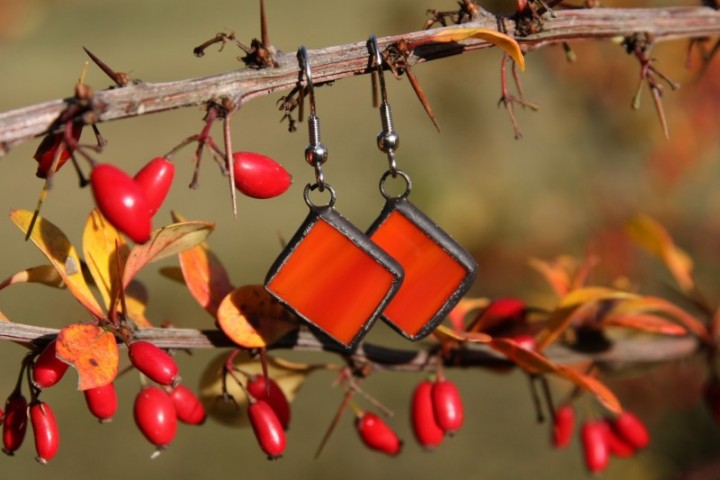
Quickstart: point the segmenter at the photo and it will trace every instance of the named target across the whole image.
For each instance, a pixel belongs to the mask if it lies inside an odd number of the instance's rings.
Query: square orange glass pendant
[[[403,269],[397,262],[330,206],[311,206],[310,214],[270,269],[265,281],[265,288],[275,298],[323,334],[348,349],[352,349],[368,330],[399,288],[403,278]]]
[[[443,319],[469,289],[477,273],[477,264],[473,257],[445,232],[404,197],[388,199],[380,215],[369,229],[368,234],[373,241],[400,263],[404,270],[405,275],[401,288],[383,312],[383,319],[406,338],[416,340],[428,335]]]

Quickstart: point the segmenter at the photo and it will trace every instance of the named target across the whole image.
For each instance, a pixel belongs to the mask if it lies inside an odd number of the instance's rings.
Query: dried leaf
[[[640,214],[631,219],[626,226],[626,230],[630,238],[640,246],[662,260],[681,288],[685,291],[689,291],[694,287],[692,259],[682,250],[676,246],[667,230],[658,222],[648,215]]]
[[[37,283],[56,288],[65,288],[65,284],[61,275],[53,265],[39,265],[41,266],[32,267],[17,273],[0,282],[0,290],[14,284],[25,283]]]
[[[236,401],[223,400],[223,382],[221,376],[222,368],[228,356],[227,352],[218,355],[207,365],[201,377],[199,397],[210,417],[223,424],[235,427],[245,427],[249,426],[247,418],[247,398],[243,391],[231,377],[227,378],[226,388],[228,393]],[[268,374],[280,387],[289,401],[293,400],[309,374],[324,367],[291,362],[274,358],[267,354],[268,364]],[[262,374],[262,367],[259,359],[253,358],[246,352],[241,352],[233,359],[233,364],[238,370],[251,374]],[[246,385],[246,378],[242,375],[236,375]]]
[[[596,378],[580,373],[565,366],[558,366],[555,373],[560,376],[570,381],[579,387],[595,395],[595,398],[608,410],[617,415],[622,414],[622,407],[619,401],[613,392],[606,386]]]
[[[261,285],[247,285],[238,288],[230,293],[222,300],[217,311],[217,321],[220,328],[232,341],[245,348],[263,348],[270,345],[291,331],[297,328],[297,323],[282,305],[270,296]]]
[[[152,328],[153,326],[149,319],[145,315],[148,298],[147,290],[145,289],[144,285],[136,280],[132,280],[125,290],[125,304],[127,308],[126,316],[139,328]]]
[[[78,390],[85,390],[106,385],[113,381],[117,377],[119,354],[115,336],[111,333],[98,326],[90,325],[73,324],[61,330],[57,338],[57,357],[63,361],[75,367],[79,376]]]
[[[125,286],[134,278],[138,271],[148,264],[179,253],[195,246],[204,241],[214,228],[214,222],[189,221],[180,223],[171,224],[154,231],[149,241],[144,244],[135,246],[131,251],[126,263],[123,279]]]
[[[80,265],[80,261],[74,248],[62,231],[53,224],[42,217],[38,217],[30,238],[33,242],[51,262],[63,279],[67,287],[77,300],[87,308],[93,316],[99,319],[105,317],[100,306],[84,280]],[[26,210],[13,210],[10,214],[11,219],[20,229],[24,234],[27,230],[34,213]]]
[[[493,29],[481,28],[455,28],[453,29],[446,29],[426,38],[412,44],[413,48],[426,43],[442,43],[459,42],[472,38],[486,41],[502,49],[520,66],[521,70],[525,69],[524,57],[518,43],[512,38]]]
[[[85,261],[104,302],[106,308],[110,308],[112,299],[118,294],[120,287],[118,276],[123,270],[129,254],[129,249],[124,237],[104,217],[97,209],[93,209],[88,218],[83,233],[83,250]],[[118,260],[122,263],[118,267]]]
[[[200,244],[179,254],[180,265],[184,280],[190,292],[200,305],[214,317],[216,316],[218,307],[223,299],[234,289],[227,272],[217,257],[205,244]]]

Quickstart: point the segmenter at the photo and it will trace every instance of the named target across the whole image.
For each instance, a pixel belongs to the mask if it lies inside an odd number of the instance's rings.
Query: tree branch
[[[701,345],[692,337],[673,337],[658,336],[650,338],[624,339],[614,341],[610,350],[598,353],[582,353],[560,344],[554,344],[543,352],[548,359],[559,364],[570,364],[592,361],[614,365],[665,362],[688,357],[696,353]],[[372,363],[374,370],[412,371],[423,371],[432,368],[431,358],[436,344],[431,349],[421,348],[411,350],[384,347],[364,342],[350,355],[355,364]],[[136,331],[135,338],[149,341],[162,348],[187,349],[238,348],[235,344],[219,330],[201,330],[182,328],[149,328]],[[514,365],[499,353],[482,344],[469,344],[446,358],[446,367],[508,366]],[[0,321],[0,340],[11,341],[26,345],[36,342],[40,347],[58,335],[59,329],[34,326]],[[306,329],[302,329],[280,340],[271,348],[344,353],[335,346],[323,342]]]
[[[257,97],[292,88],[297,84],[299,71],[295,53],[277,53],[277,68],[237,70],[207,77],[163,83],[131,83],[124,87],[96,92],[93,99],[97,117],[83,120],[103,122],[198,105],[230,99],[238,106]],[[526,51],[566,41],[608,39],[640,33],[650,34],[655,42],[720,35],[720,12],[706,7],[683,7],[677,8],[629,9],[585,9],[558,11],[556,17],[544,19],[542,29],[537,33],[516,39]],[[12,147],[44,133],[72,99],[67,98],[21,108],[0,114],[0,157],[9,152]],[[316,83],[325,83],[352,76],[370,73],[368,51],[364,42],[348,44],[309,51],[313,77]],[[428,44],[417,48],[407,61],[410,65],[490,47],[489,43],[479,40],[468,40],[458,44]],[[509,18],[482,17],[461,27],[500,28],[512,35],[516,27],[515,21]],[[433,29],[413,32],[377,39],[381,50],[402,39],[415,42],[429,37],[443,29]]]

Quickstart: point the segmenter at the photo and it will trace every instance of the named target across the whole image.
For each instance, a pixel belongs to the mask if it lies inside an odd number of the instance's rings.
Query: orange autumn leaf
[[[628,313],[626,314],[621,313],[609,315],[600,322],[600,327],[619,327],[632,329],[649,333],[678,336],[688,335],[687,329],[675,322],[661,316],[650,313]]]
[[[598,401],[608,410],[617,415],[622,414],[622,407],[619,401],[613,392],[606,386],[596,378],[583,374],[565,366],[557,366],[556,374],[570,381],[579,387],[593,394]]]
[[[233,341],[242,347],[249,348],[263,348],[270,345],[291,331],[297,328],[297,323],[282,305],[270,296],[261,285],[247,285],[238,288],[226,296],[219,305],[217,312],[217,322],[222,331]]]
[[[9,323],[10,323],[10,321],[1,310],[0,313],[0,322]]]
[[[444,43],[459,42],[470,39],[474,39],[483,40],[496,46],[502,49],[520,66],[521,70],[525,69],[524,57],[518,43],[512,38],[505,34],[501,33],[496,30],[485,28],[453,28],[451,29],[445,29],[421,40],[412,43],[412,48],[428,43]]]
[[[62,231],[56,226],[42,217],[38,217],[30,238],[33,242],[51,262],[74,297],[89,310],[97,319],[105,317],[101,308],[84,279],[79,258],[75,249]],[[12,210],[10,214],[11,219],[20,229],[23,233],[27,232],[34,213],[26,210]]]
[[[709,338],[709,333],[707,327],[700,321],[683,309],[664,299],[659,297],[649,296],[627,299],[627,300],[620,302],[614,306],[610,314],[637,314],[648,313],[663,314],[680,325],[684,327],[699,338],[705,340]]]
[[[114,335],[100,327],[92,325],[73,324],[61,330],[57,338],[57,355],[59,359],[73,366],[77,370],[79,378],[78,390],[85,390],[106,385],[113,381],[117,375],[119,359],[118,347]]]
[[[552,373],[557,370],[557,366],[551,362],[545,357],[537,352],[523,348],[511,339],[503,338],[493,338],[490,344],[491,348],[501,353],[510,360],[529,373],[536,374]]]
[[[459,332],[465,330],[465,322],[467,314],[473,310],[487,307],[491,303],[489,299],[485,298],[469,298],[465,297],[460,300],[456,306],[452,309],[448,315],[448,319],[455,330]]]
[[[122,272],[130,250],[124,238],[104,217],[97,209],[93,209],[87,219],[83,233],[83,252],[85,261],[103,300],[106,308],[110,308],[113,297],[118,294],[120,289],[119,272]]]
[[[179,260],[183,278],[190,292],[202,307],[212,315],[215,316],[221,301],[234,289],[227,272],[217,257],[204,243],[179,254]]]
[[[458,341],[472,343],[488,343],[492,341],[492,337],[491,336],[481,332],[465,332],[454,330],[445,326],[440,325],[433,331],[433,335],[442,342],[453,341]]]

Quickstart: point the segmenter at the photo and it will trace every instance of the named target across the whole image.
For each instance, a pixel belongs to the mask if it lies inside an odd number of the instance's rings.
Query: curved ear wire
[[[322,192],[326,186],[322,169],[322,165],[327,161],[328,155],[327,149],[320,141],[320,130],[319,119],[316,114],[316,110],[314,88],[311,69],[309,63],[307,52],[303,45],[298,48],[297,56],[300,68],[304,73],[310,106],[310,114],[308,118],[308,123],[309,143],[305,150],[305,158],[307,163],[314,167],[315,171],[317,188]]]
[[[387,99],[387,94],[383,71],[383,60],[379,48],[376,36],[371,34],[367,44],[375,65],[381,93],[381,103],[379,107],[382,125],[382,130],[377,136],[377,145],[380,150],[388,155],[389,170],[394,178],[398,173],[395,151],[399,148],[399,135],[393,130],[393,125],[391,108]]]

